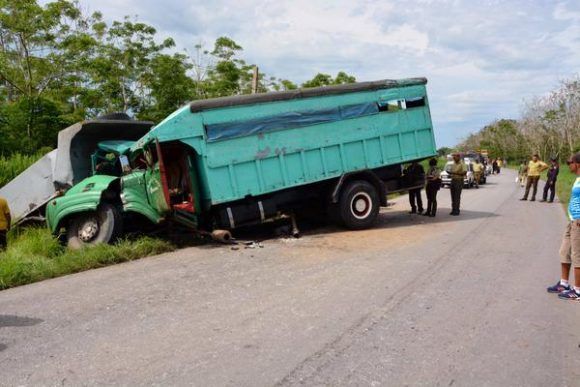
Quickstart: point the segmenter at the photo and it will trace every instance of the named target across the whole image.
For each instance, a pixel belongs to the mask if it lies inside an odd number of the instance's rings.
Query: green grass
[[[7,157],[5,156],[0,156],[0,188],[6,184],[23,171],[35,162],[47,152],[42,151],[45,153],[40,153],[32,155],[26,155],[18,153],[13,154]]]
[[[556,193],[558,198],[566,211],[570,197],[571,188],[576,178],[575,174],[571,173],[567,165],[561,163],[556,186]],[[519,170],[519,164],[510,164],[508,167],[513,169],[517,171]],[[545,171],[541,174],[541,179],[545,181],[547,177],[547,172]],[[540,187],[538,187],[538,194],[541,196],[543,192],[543,185]]]
[[[9,246],[7,251],[0,253],[0,290],[31,283],[47,279],[122,262],[130,261],[144,257],[174,250],[176,246],[166,241],[143,236],[134,240],[122,240],[113,246],[104,244],[79,250],[70,250],[61,245],[46,228],[28,228],[22,230],[11,232],[9,236]]]

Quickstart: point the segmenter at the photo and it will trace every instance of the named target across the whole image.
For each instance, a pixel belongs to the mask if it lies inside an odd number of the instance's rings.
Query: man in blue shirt
[[[567,162],[571,172],[576,175],[576,179],[572,187],[568,210],[569,222],[564,235],[560,251],[561,259],[561,280],[556,284],[546,289],[551,293],[558,293],[559,298],[570,300],[580,300],[580,152],[572,156]],[[572,288],[569,283],[569,273],[572,265],[574,269],[574,285]]]

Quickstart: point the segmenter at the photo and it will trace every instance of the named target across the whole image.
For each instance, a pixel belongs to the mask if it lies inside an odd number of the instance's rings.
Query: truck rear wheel
[[[349,229],[358,230],[368,228],[372,226],[376,220],[379,210],[380,205],[379,196],[375,187],[367,181],[361,180],[356,180],[348,183],[344,188],[340,196],[338,207],[340,219],[342,224]]]
[[[121,233],[122,221],[121,216],[117,208],[113,205],[106,203],[99,206],[96,212],[81,213],[72,219],[67,229],[67,244],[69,248],[76,249],[101,243],[110,243]]]

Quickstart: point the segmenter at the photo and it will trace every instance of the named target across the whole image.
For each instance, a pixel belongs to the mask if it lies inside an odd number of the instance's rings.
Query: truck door
[[[156,140],[155,149],[157,156],[157,161],[149,166],[145,174],[146,188],[150,205],[162,214],[171,210],[169,191],[165,166],[162,150],[158,140]]]

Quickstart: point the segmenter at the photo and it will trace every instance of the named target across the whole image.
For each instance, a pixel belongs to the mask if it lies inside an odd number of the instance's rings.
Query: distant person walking
[[[493,159],[492,164],[492,174],[500,173],[498,171],[498,163],[496,159]]]
[[[477,159],[476,159],[473,165],[474,181],[476,188],[479,188],[479,185],[484,172],[484,165]]]
[[[538,182],[540,178],[540,173],[547,169],[548,169],[548,165],[539,159],[539,154],[534,154],[531,161],[528,163],[526,187],[524,195],[520,200],[524,201],[528,200],[528,197],[530,189],[533,185],[533,190],[532,195],[530,201],[535,201],[537,190]]]
[[[463,187],[464,183],[464,179],[467,173],[467,169],[465,164],[461,159],[460,154],[454,152],[453,157],[453,163],[448,164],[446,168],[447,173],[449,174],[451,178],[450,189],[452,205],[452,210],[450,215],[454,216],[458,216],[460,213],[460,208],[461,194]]]
[[[409,197],[409,201],[411,208],[410,213],[413,214],[417,213],[421,214],[423,211],[423,204],[421,195],[421,191],[424,184],[425,172],[423,166],[417,162],[413,162],[405,169],[404,174],[406,175],[410,182],[417,182],[424,181],[421,187],[408,190]]]
[[[576,179],[572,187],[568,210],[569,223],[564,234],[560,250],[561,262],[561,280],[553,286],[546,288],[549,293],[559,293],[559,298],[570,300],[580,300],[580,153],[576,153],[567,161],[570,171],[576,175]],[[574,287],[572,288],[569,283],[569,278],[571,266],[574,270]]]
[[[518,181],[521,187],[525,187],[524,186],[526,183],[527,172],[527,168],[528,168],[526,160],[522,160],[522,161],[519,167],[518,174]]]
[[[498,158],[497,161],[497,174],[500,174],[502,166],[503,166],[503,162],[501,158]]]
[[[6,199],[0,197],[0,249],[5,250],[7,246],[7,234],[10,229],[11,223],[11,215],[9,207]]]
[[[435,217],[437,210],[437,194],[441,186],[440,170],[437,166],[437,160],[433,158],[429,160],[429,168],[427,172],[426,178],[427,182],[426,186],[427,204],[427,209],[424,215],[426,216]]]
[[[551,203],[554,201],[556,188],[557,177],[559,173],[559,165],[556,158],[552,156],[550,166],[547,173],[547,178],[546,182],[544,186],[543,195],[541,202],[547,202]],[[547,201],[548,196],[548,192],[550,192],[550,197]]]

